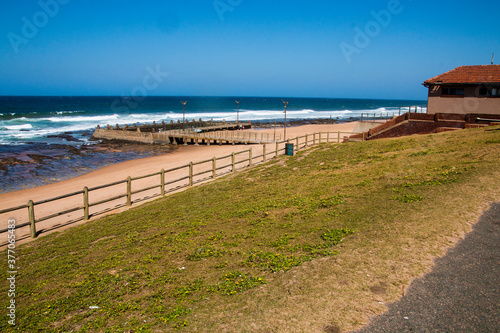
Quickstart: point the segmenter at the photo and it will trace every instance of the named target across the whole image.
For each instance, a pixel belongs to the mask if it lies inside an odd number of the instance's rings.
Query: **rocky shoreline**
[[[171,153],[177,149],[175,146],[106,141],[102,142],[89,142],[92,133],[88,132],[76,133],[68,132],[47,137],[47,142],[32,142],[22,145],[4,146],[0,153],[0,193],[8,192],[21,189],[34,187],[70,178],[98,169],[107,165],[134,159]],[[353,121],[358,119],[344,119],[340,121],[336,119],[317,119],[299,120],[293,119],[287,121],[287,127],[299,126],[309,124],[335,124]],[[252,123],[254,129],[266,129],[284,126],[284,122],[271,122],[261,121]]]

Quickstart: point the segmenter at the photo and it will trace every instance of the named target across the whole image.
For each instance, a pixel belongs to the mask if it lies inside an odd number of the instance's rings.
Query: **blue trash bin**
[[[293,156],[294,154],[294,147],[293,143],[286,143],[285,146],[285,155],[289,156]]]

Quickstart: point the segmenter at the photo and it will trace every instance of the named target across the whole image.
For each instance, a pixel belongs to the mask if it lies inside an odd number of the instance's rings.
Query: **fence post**
[[[236,171],[235,164],[235,152],[232,152],[231,158],[232,160],[232,172],[234,173]]]
[[[84,215],[84,219],[86,222],[89,218],[89,206],[88,191],[89,191],[88,187],[84,187],[83,192],[83,203]]]
[[[37,236],[37,234],[35,224],[34,204],[35,203],[31,200],[29,200],[28,203],[28,209],[30,225],[31,235],[32,238],[36,238]]]
[[[190,162],[189,165],[189,185],[190,187],[193,186],[193,162]]]
[[[165,170],[163,169],[162,168],[160,173],[161,181],[160,179],[161,187],[161,195],[164,196],[165,194]]]
[[[308,145],[308,134],[306,134],[305,137],[305,147],[309,146]]]
[[[365,141],[366,139],[366,135],[365,137],[366,133],[367,132],[363,132],[362,137],[362,141]]]
[[[340,143],[340,131],[338,131],[337,142],[338,143]]]
[[[296,149],[298,152],[299,148],[299,138],[297,135],[296,140]]]
[[[253,162],[253,152],[251,147],[249,150],[249,166],[252,166]]]
[[[127,179],[127,206],[131,206],[132,202],[131,197],[132,196],[131,191],[131,184],[132,180],[130,176]]]
[[[330,133],[328,130],[327,135],[327,143],[329,143],[330,139]]]
[[[216,157],[214,156],[212,160],[212,178],[215,179],[216,177]]]
[[[275,156],[278,157],[279,153],[279,142],[276,142],[276,149]]]
[[[266,162],[266,144],[263,144],[263,162]]]

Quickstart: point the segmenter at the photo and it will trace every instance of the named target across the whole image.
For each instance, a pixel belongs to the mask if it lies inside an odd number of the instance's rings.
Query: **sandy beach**
[[[118,163],[97,170],[78,177],[56,183],[29,189],[0,194],[1,209],[25,205],[30,199],[35,202],[79,191],[86,187],[90,188],[124,180],[129,176],[136,177],[158,172],[162,169],[168,170],[194,162],[202,161],[252,149],[253,156],[261,155],[263,151],[263,146],[258,144],[248,145],[241,144],[237,145],[213,145],[181,146],[173,153]],[[308,134],[323,132],[345,132],[342,136],[349,132],[359,131],[359,122],[322,125],[306,125],[287,128],[287,138],[291,139]],[[36,223],[37,232],[41,236],[83,223],[82,210],[77,211]],[[36,219],[76,207],[82,206],[82,194],[36,206],[35,213]],[[90,220],[101,217],[106,214],[112,214],[128,209],[125,204],[125,197],[104,204],[92,207],[90,212],[91,216]],[[90,194],[91,203],[114,197],[124,192],[125,184],[120,184],[113,187],[108,187]],[[28,222],[28,209],[24,208],[16,211],[0,215],[0,229],[7,228],[7,221],[14,219],[17,225]],[[159,189],[154,189],[147,192],[139,193],[132,197],[135,206],[140,202],[146,202],[159,193]],[[32,240],[28,226],[16,229],[16,239],[18,244]],[[132,190],[160,183],[158,179],[147,178],[134,183]],[[182,178],[186,174],[186,170],[181,169],[170,173],[166,176],[165,180]],[[274,129],[253,129],[247,131],[262,133],[274,133]],[[7,239],[7,233],[2,233],[0,237],[0,246],[5,247]],[[248,158],[248,153],[239,155],[241,159]],[[275,130],[283,135],[283,127]]]

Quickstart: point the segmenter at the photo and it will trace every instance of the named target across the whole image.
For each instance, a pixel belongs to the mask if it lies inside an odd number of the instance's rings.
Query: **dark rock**
[[[45,160],[47,159],[52,160],[53,158],[54,157],[44,155],[36,154],[28,154],[27,156],[29,157],[37,163],[41,163]]]
[[[22,164],[28,164],[31,162],[24,161],[14,157],[6,157],[8,158],[0,159],[0,170],[2,170],[6,171],[8,166]]]
[[[68,134],[64,133],[65,134],[47,135],[47,138],[56,138],[63,139],[67,141],[74,142],[80,142],[82,141]]]

